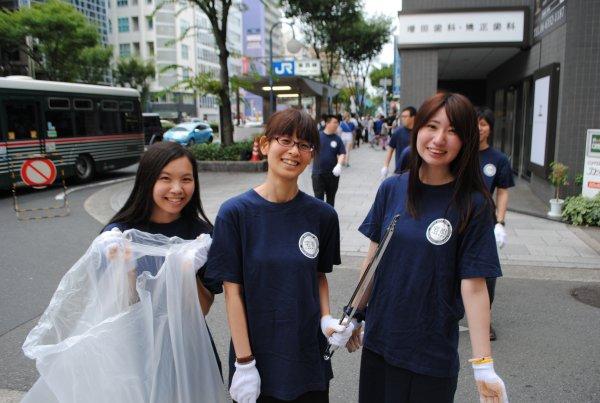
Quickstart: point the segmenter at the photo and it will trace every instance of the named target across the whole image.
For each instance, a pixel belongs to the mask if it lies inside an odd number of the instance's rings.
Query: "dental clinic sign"
[[[455,10],[440,12],[400,12],[399,17],[397,43],[399,48],[423,48],[456,47],[457,45],[474,46],[494,45],[519,46],[523,45],[526,39],[526,26],[528,9],[524,8],[483,11]]]
[[[589,197],[593,197],[600,193],[600,129],[589,129],[587,132],[586,146],[582,192],[583,196]]]

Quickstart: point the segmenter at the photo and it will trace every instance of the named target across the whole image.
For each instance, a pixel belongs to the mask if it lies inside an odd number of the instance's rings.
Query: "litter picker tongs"
[[[364,308],[367,302],[363,300],[367,291],[370,290],[375,273],[390,241],[396,225],[401,215],[397,213],[392,219],[385,232],[378,246],[372,259],[368,264],[361,277],[352,295],[348,304],[345,308],[339,322],[341,326],[346,319],[346,323],[350,323],[359,308]],[[337,346],[333,346],[329,343],[323,357],[325,360],[329,360],[337,348]]]

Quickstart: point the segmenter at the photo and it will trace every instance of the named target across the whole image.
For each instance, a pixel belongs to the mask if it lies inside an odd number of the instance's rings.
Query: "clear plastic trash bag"
[[[226,402],[225,393],[206,325],[199,303],[195,273],[205,263],[211,242],[210,236],[204,235],[193,241],[154,235],[135,230],[121,232],[114,230],[99,235],[87,251],[63,277],[49,305],[36,326],[28,335],[23,346],[24,355],[35,360],[40,378],[24,398],[22,402],[99,403],[157,403]]]

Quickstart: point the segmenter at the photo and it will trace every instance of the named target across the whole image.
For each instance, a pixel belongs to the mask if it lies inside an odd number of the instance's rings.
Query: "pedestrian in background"
[[[325,129],[319,132],[319,152],[315,157],[313,161],[312,172],[312,181],[314,196],[320,200],[324,200],[333,207],[335,203],[335,198],[339,184],[339,180],[342,170],[342,166],[346,156],[346,151],[342,139],[337,134],[339,123],[337,115],[327,115],[326,120]]]
[[[492,196],[496,193],[495,200],[496,211],[495,212],[496,222],[494,231],[498,248],[502,248],[505,245],[507,237],[505,229],[505,219],[509,198],[509,189],[515,185],[511,167],[507,156],[489,145],[489,137],[493,132],[495,120],[492,110],[486,107],[478,109],[479,147],[480,165],[485,185]],[[490,310],[495,296],[496,278],[490,278],[486,279],[490,302]],[[496,340],[498,335],[490,322],[490,340]]]
[[[333,375],[330,362],[323,360],[322,354],[328,342],[343,347],[351,334],[352,324],[345,328],[330,316],[327,274],[340,262],[340,237],[338,217],[333,207],[300,191],[297,179],[321,148],[315,121],[304,112],[288,108],[271,116],[259,141],[262,154],[268,157],[268,170],[265,183],[227,201],[221,206],[216,219],[212,246],[209,255],[206,276],[223,282],[227,312],[232,341],[229,357],[230,369],[230,394],[235,402],[328,402],[329,382]]]
[[[373,257],[383,234],[394,216],[401,214],[387,249],[380,262],[368,302],[359,384],[359,402],[453,402],[460,365],[458,353],[458,323],[466,311],[472,350],[472,365],[481,401],[508,402],[503,382],[494,372],[489,333],[490,318],[489,301],[485,279],[501,275],[493,228],[493,202],[483,184],[478,159],[479,135],[475,110],[467,98],[459,94],[439,93],[424,102],[416,115],[411,144],[413,157],[409,172],[387,179],[381,184],[372,207],[359,229],[371,241],[364,267]],[[360,346],[360,329],[356,329],[347,346],[351,352]]]
[[[375,120],[374,123],[374,139],[373,146],[375,147],[380,144],[384,122],[383,114],[379,114]]]
[[[342,121],[341,121],[339,126],[341,130],[341,138],[346,151],[344,166],[349,167],[349,160],[350,152],[353,146],[353,141],[354,131],[356,127],[351,118],[349,112],[344,112]]]
[[[396,126],[392,132],[392,133],[384,163],[380,173],[382,181],[387,177],[389,164],[394,154],[395,156],[395,168],[394,173],[399,174],[402,172],[401,167],[401,152],[410,145],[410,136],[414,123],[414,117],[416,114],[416,109],[410,106],[403,109],[400,115],[401,124]]]

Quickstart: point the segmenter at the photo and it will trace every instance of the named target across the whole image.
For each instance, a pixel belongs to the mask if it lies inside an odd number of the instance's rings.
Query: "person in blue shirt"
[[[373,128],[374,130],[374,136],[372,146],[373,147],[375,148],[379,143],[382,134],[382,130],[383,126],[385,123],[384,118],[382,114],[379,114],[376,119],[375,119]]]
[[[493,203],[483,184],[479,167],[477,118],[473,107],[466,97],[451,93],[438,93],[424,102],[416,115],[411,144],[413,156],[409,172],[386,179],[379,187],[373,206],[358,230],[371,240],[366,262],[371,260],[386,228],[396,214],[400,217],[387,249],[380,262],[368,300],[360,374],[359,402],[453,402],[459,368],[458,345],[458,321],[467,313],[472,351],[472,365],[481,401],[507,401],[504,384],[494,371],[489,335],[490,311],[485,279],[501,275],[494,235]],[[359,328],[346,346],[351,352],[360,346]]]
[[[196,160],[189,150],[176,143],[170,142],[158,142],[148,147],[140,160],[132,191],[122,208],[109,220],[109,224],[104,227],[102,232],[118,229],[122,232],[129,229],[135,229],[153,234],[161,234],[167,237],[177,237],[187,240],[192,240],[203,234],[211,234],[213,226],[204,212],[200,196],[197,165]],[[214,294],[223,292],[220,282],[205,279],[204,274],[207,266],[198,269],[196,279],[199,301],[203,314],[207,315],[214,300]],[[139,259],[136,266],[137,276],[144,270],[155,276],[162,263],[159,258],[153,257]],[[209,331],[219,371],[221,366],[216,348]]]
[[[273,114],[267,122],[264,135],[259,140],[260,151],[268,158],[268,172],[264,183],[223,203],[216,218],[213,241],[208,259],[206,277],[223,282],[229,324],[232,340],[229,357],[230,371],[230,393],[233,400],[240,402],[328,402],[329,382],[333,375],[330,362],[322,358],[328,341],[337,346],[344,346],[352,333],[353,324],[342,326],[330,315],[327,273],[331,272],[334,265],[340,264],[340,238],[338,216],[331,206],[299,190],[297,179],[320,149],[319,134],[314,120],[305,112],[294,109],[287,109]]]
[[[484,181],[488,191],[493,196],[496,192],[496,223],[494,231],[497,245],[500,249],[505,245],[507,238],[505,230],[505,217],[507,209],[509,197],[509,188],[515,185],[511,168],[510,163],[506,155],[490,146],[488,141],[490,136],[493,131],[495,119],[491,109],[484,107],[477,110],[478,117],[479,139],[479,147],[480,165]],[[487,281],[488,290],[491,306],[494,300],[496,283],[496,278],[489,278]],[[496,330],[490,325],[490,340],[497,340]]]
[[[312,168],[312,181],[314,196],[320,200],[324,200],[333,207],[335,203],[335,197],[339,184],[339,179],[346,154],[346,150],[342,139],[336,134],[339,122],[337,115],[328,115],[325,119],[325,128],[319,132],[319,153],[314,157]]]
[[[388,167],[393,155],[395,154],[395,168],[394,173],[399,175],[402,171],[401,166],[401,153],[405,148],[409,146],[410,140],[410,134],[414,124],[414,117],[416,114],[416,109],[411,106],[402,109],[400,117],[402,125],[393,129],[389,145],[381,172],[380,171],[382,180],[386,178],[389,170]]]
[[[339,126],[341,131],[341,138],[346,151],[345,159],[343,165],[349,168],[349,158],[350,152],[353,147],[353,137],[356,126],[353,120],[354,120],[348,112],[345,112],[343,116],[343,120],[341,121]]]

